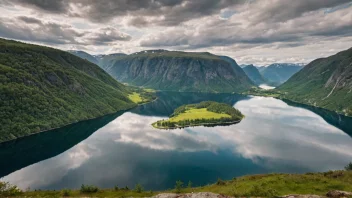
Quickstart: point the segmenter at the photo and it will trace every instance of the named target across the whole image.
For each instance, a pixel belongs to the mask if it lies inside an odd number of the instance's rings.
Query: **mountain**
[[[228,57],[221,57],[205,52],[201,53],[158,50],[147,50],[129,55],[116,57],[107,64],[101,65],[104,70],[118,80],[135,86],[139,86],[161,90],[175,91],[194,92],[240,92],[249,89],[253,84],[234,60]]]
[[[96,55],[92,55],[88,53],[83,51],[79,51],[69,50],[68,52],[81,58],[84,59],[88,60],[88,61],[97,65],[100,66],[109,64],[109,62],[117,57],[124,56],[128,54],[120,53],[116,53],[104,55],[105,54]]]
[[[257,68],[258,67],[256,67],[252,65],[248,65],[242,68],[243,70],[246,74],[252,81],[253,82],[257,85],[264,84],[266,83],[266,81],[263,76],[262,76]]]
[[[83,51],[78,51],[71,50],[67,51],[70,52],[70,53],[79,57],[83,59],[85,59],[92,63],[97,64],[98,64],[98,60],[92,55],[88,53]]]
[[[269,84],[276,86],[280,85],[289,79],[290,77],[303,68],[304,67],[300,64],[282,63],[275,63],[263,68],[258,69],[264,78],[268,80]]]
[[[343,114],[351,116],[352,114],[352,48],[338,53],[332,56],[325,58],[321,58],[313,61],[306,66],[300,71],[294,75],[286,82],[277,89],[285,93],[284,97],[290,100],[297,102],[320,107],[330,110],[336,111]]]
[[[51,48],[23,43],[4,39],[0,39],[0,142],[9,140],[45,130],[48,130],[82,120],[89,119],[137,106],[127,98],[128,91],[125,86],[116,81],[100,68],[94,64],[66,52]]]
[[[128,54],[120,53],[114,53],[112,54],[102,55],[98,55],[94,56],[97,60],[97,65],[100,65],[98,66],[103,67],[105,65],[109,65],[111,61],[112,61],[116,58],[123,57],[121,56],[125,56]]]

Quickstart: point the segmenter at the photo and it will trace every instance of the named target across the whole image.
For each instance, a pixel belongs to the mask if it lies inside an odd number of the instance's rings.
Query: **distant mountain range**
[[[267,83],[271,85],[276,86],[280,85],[285,82],[292,76],[304,67],[300,64],[284,63],[275,63],[265,67],[259,68],[259,70],[262,75],[266,80],[267,78]]]
[[[278,88],[280,91],[285,93],[284,97],[291,100],[301,103],[317,106],[342,113],[351,116],[352,114],[352,48],[338,53],[330,57],[317,59],[313,61],[306,66]]]
[[[278,86],[285,82],[293,75],[304,67],[304,64],[296,63],[298,64],[290,63],[274,63],[268,66],[255,66],[251,64],[245,64],[241,65],[241,68],[245,71],[248,76],[254,83],[258,85],[263,84],[267,84],[273,86]]]
[[[128,55],[120,54],[101,56],[97,56],[99,65],[112,76],[119,81],[132,85],[161,90],[192,92],[241,92],[247,90],[253,86],[253,84],[241,68],[237,65],[236,61],[228,57],[215,55],[207,52],[202,53],[159,50],[149,50],[135,53]],[[81,54],[75,53],[79,56]]]
[[[10,40],[0,39],[0,142],[6,141],[38,132],[62,126],[82,120],[89,119],[134,107],[136,104],[129,100],[127,96],[130,92],[125,86],[118,82],[96,65],[63,51],[47,47],[28,44]],[[78,53],[91,60],[90,56],[84,53]]]
[[[99,62],[97,58],[94,56],[86,52],[82,51],[69,50],[68,52],[81,58],[86,60],[90,62],[98,65]]]
[[[262,76],[257,67],[256,67],[252,65],[247,65],[242,68],[243,70],[246,74],[253,82],[254,84],[258,85],[258,86],[262,84],[266,84],[267,82],[267,80]]]

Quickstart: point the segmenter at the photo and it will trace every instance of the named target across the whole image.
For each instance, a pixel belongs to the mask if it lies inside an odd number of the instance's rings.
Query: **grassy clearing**
[[[217,113],[209,111],[205,108],[197,109],[191,108],[193,109],[185,110],[187,111],[169,119],[170,122],[176,122],[184,120],[200,119],[204,118],[205,119],[210,119],[231,118],[231,116],[227,114],[223,113]]]
[[[132,92],[134,93],[128,95],[128,98],[135,103],[136,103],[138,104],[143,102],[144,101],[140,94],[136,92]]]
[[[147,88],[149,89],[144,89],[145,92],[151,93],[155,93],[156,91],[157,90],[151,89]]]
[[[213,125],[211,126],[218,125],[227,125],[237,123],[244,117],[241,112],[230,105],[222,103],[219,103],[211,101],[204,101],[197,104],[193,104],[183,105],[175,109],[173,113],[168,120],[160,120],[152,124],[153,127],[161,129],[170,129],[187,127],[192,126]]]
[[[122,189],[100,189],[96,192],[92,193],[85,193],[80,190],[45,191],[16,192],[13,196],[24,197],[60,197],[64,196],[69,197],[150,197],[162,193],[180,193],[203,192],[210,192],[237,197],[270,197],[281,196],[291,194],[308,194],[323,195],[332,190],[352,191],[352,171],[331,171],[323,173],[289,174],[270,174],[245,176],[226,181],[220,180],[220,179],[214,184],[201,187],[191,187],[191,183],[186,186],[184,182],[178,181],[175,184],[175,189],[167,191],[160,191],[156,192],[148,191],[144,191],[142,187],[134,190]],[[0,190],[0,197],[3,195]]]

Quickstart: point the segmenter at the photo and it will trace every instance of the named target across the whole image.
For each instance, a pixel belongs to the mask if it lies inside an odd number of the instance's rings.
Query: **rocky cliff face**
[[[285,83],[279,87],[279,90],[286,92],[285,97],[292,100],[310,105],[322,107],[331,110],[337,111],[344,114],[352,115],[352,48],[341,52],[329,57],[315,60],[307,65],[300,71],[293,76]]]
[[[200,92],[239,92],[249,89],[253,84],[237,64],[230,63],[215,55],[208,53],[195,53],[179,52],[160,50],[155,51],[145,51],[117,58],[106,65],[102,66],[108,73],[118,80],[132,85],[139,86],[161,90],[179,91]]]

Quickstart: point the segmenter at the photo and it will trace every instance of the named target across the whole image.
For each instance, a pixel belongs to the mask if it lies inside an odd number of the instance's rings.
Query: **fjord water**
[[[328,111],[271,98],[257,97],[229,94],[181,93],[170,92],[159,92],[156,101],[131,110],[79,123],[5,143],[0,145],[0,176],[3,180],[17,185],[21,188],[46,189],[78,188],[83,184],[90,184],[105,188],[111,188],[116,185],[134,187],[136,183],[140,183],[148,190],[159,190],[173,188],[176,180],[190,181],[197,186],[215,182],[218,178],[227,179],[248,174],[279,172],[295,173],[325,171],[337,169],[341,169],[352,160],[352,119]],[[150,124],[160,119],[167,118],[179,105],[199,102],[209,100],[231,104],[240,110],[246,117],[238,124],[229,126],[199,127],[170,130],[154,129]]]

